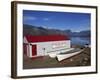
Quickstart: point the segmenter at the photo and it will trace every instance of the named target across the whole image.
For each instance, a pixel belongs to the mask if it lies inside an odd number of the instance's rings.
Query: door
[[[32,45],[32,56],[36,56],[37,54],[37,50],[36,45]]]

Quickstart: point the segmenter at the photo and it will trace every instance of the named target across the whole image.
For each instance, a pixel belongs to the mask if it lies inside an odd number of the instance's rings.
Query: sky
[[[55,29],[66,30],[70,30],[74,32],[77,32],[85,30],[90,30],[91,23],[90,22],[91,18],[91,14],[87,13],[79,13],[71,12],[73,13],[69,12],[58,12],[44,11],[39,11],[27,10],[23,10],[23,24],[26,24],[35,26],[39,26],[39,27],[41,26],[46,28]]]

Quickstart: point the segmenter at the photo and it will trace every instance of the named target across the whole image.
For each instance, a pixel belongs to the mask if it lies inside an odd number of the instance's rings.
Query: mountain
[[[70,36],[75,37],[90,37],[91,35],[89,34],[91,34],[90,30],[83,30],[85,31],[76,32],[72,32],[70,35]]]
[[[50,35],[57,34],[62,35],[66,35],[66,32],[62,31],[63,30],[54,29],[50,29],[44,28],[40,26],[40,27],[28,25],[26,24],[24,24],[23,27],[23,35]]]
[[[73,37],[90,37],[90,30],[86,30],[78,32],[73,32],[70,30],[63,30],[55,29],[51,29],[45,28],[41,26],[35,26],[24,24],[23,27],[23,33],[24,37],[26,35],[35,35],[33,36],[40,35],[54,35],[52,34],[56,35],[54,34],[61,35],[67,35]]]

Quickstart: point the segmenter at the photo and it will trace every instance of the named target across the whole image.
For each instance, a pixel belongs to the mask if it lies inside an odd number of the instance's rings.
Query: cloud
[[[39,18],[32,16],[24,16],[23,19],[24,21],[28,21],[39,20],[47,21],[51,19],[47,18]]]
[[[48,18],[43,18],[44,21],[48,21],[50,19]]]
[[[31,16],[24,16],[23,19],[26,20],[36,20],[38,18]]]

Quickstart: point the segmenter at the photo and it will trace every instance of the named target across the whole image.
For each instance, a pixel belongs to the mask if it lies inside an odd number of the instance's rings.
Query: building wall
[[[53,41],[45,42],[31,43],[33,45],[37,45],[37,56],[41,56],[46,55],[53,53],[59,53],[67,51],[65,50],[71,47],[70,42],[70,40],[64,40],[62,41]],[[29,56],[32,57],[32,55]],[[31,49],[30,48],[30,50],[31,50]],[[31,54],[32,54],[32,53],[31,52]]]

